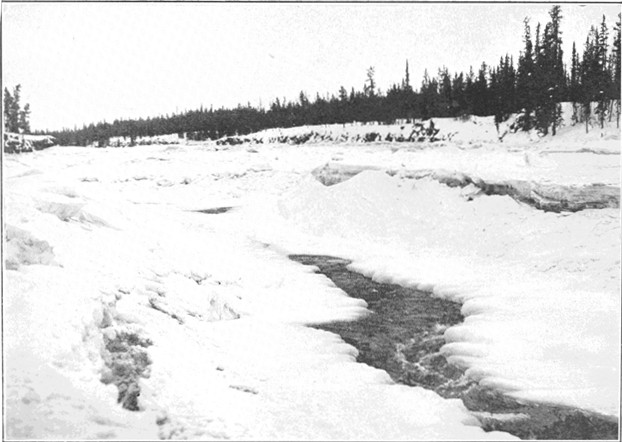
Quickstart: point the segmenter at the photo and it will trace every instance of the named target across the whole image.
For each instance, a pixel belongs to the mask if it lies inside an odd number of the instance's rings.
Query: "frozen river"
[[[358,348],[330,324],[365,321],[377,301],[351,298],[324,276],[286,257],[292,254],[339,256],[351,262],[349,268],[381,284],[415,288],[431,294],[440,306],[451,305],[420,343],[443,356],[445,375],[498,393],[506,404],[547,404],[534,415],[569,417],[554,410],[583,410],[587,420],[576,423],[577,435],[599,418],[605,435],[619,416],[620,296],[619,139],[583,139],[571,132],[535,144],[526,140],[428,145],[401,143],[218,146],[214,144],[134,147],[130,149],[96,149],[61,147],[19,156],[6,156],[3,163],[5,216],[4,333],[6,428],[8,437],[82,439],[188,438],[193,439],[465,439],[470,440],[512,438],[507,432],[484,432],[482,425],[527,437],[511,428],[513,416],[497,427],[492,416],[442,392],[414,372],[400,385],[392,368],[374,366],[377,355]],[[553,186],[563,198],[575,201],[595,189],[608,204],[576,211],[544,211],[509,195],[488,194],[475,184],[451,187],[441,181],[464,176],[489,183],[529,183],[526,193]],[[321,184],[316,173],[328,164],[339,176],[332,186]],[[505,415],[530,414],[534,410],[509,408]],[[402,354],[418,353],[403,341]]]

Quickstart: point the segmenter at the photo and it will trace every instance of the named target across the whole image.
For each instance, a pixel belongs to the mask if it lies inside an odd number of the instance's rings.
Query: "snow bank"
[[[244,136],[224,137],[216,142],[222,145],[233,145],[245,143],[258,143],[262,144],[279,143],[291,144],[344,143],[374,143],[387,142],[432,144],[441,141],[454,141],[460,143],[473,140],[494,142],[499,141],[500,133],[494,124],[493,117],[480,117],[472,116],[465,120],[449,118],[435,118],[427,120],[416,120],[410,123],[382,124],[376,122],[317,125],[310,125],[288,128],[272,128]]]
[[[48,135],[37,135],[3,132],[3,151],[6,153],[12,153],[31,152],[34,150],[41,150],[57,144],[55,137]]]
[[[586,184],[580,186],[548,183],[511,179],[485,181],[479,177],[459,172],[441,169],[435,170],[424,169],[410,170],[403,168],[398,170],[387,168],[386,173],[392,176],[398,174],[403,177],[415,179],[429,177],[443,184],[453,187],[465,187],[471,185],[480,190],[472,192],[470,198],[482,195],[508,195],[518,201],[525,203],[542,210],[558,212],[565,211],[574,212],[587,209],[612,208],[620,208],[620,191],[618,186],[600,183]],[[312,171],[313,175],[324,185],[332,185],[347,180],[365,170],[378,170],[379,166],[359,166],[335,163],[328,163],[323,166]]]
[[[108,141],[108,145],[112,147],[126,147],[138,145],[167,145],[186,144],[187,141],[183,134],[176,134],[171,134],[148,136],[141,136],[133,138],[124,136],[111,137]]]
[[[482,143],[497,143],[526,144],[547,142],[551,139],[569,141],[572,145],[578,139],[587,142],[607,140],[619,140],[619,130],[616,126],[614,116],[601,128],[594,111],[588,123],[588,131],[586,135],[586,124],[573,121],[573,103],[561,103],[562,118],[555,137],[543,135],[534,130],[528,132],[516,130],[515,125],[518,114],[511,114],[506,121],[496,124],[493,116],[471,116],[455,118],[433,118],[426,120],[415,119],[409,122],[386,124],[376,122],[315,125],[309,125],[287,128],[271,128],[247,135],[226,137],[216,140],[217,145],[234,145],[246,143],[258,143],[262,144],[281,143],[298,145],[302,144],[333,143],[415,143],[424,147],[450,142],[471,147],[481,147]],[[619,144],[614,150],[619,152]]]

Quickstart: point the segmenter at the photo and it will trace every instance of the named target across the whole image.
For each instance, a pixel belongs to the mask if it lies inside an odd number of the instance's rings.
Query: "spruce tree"
[[[444,66],[439,72],[439,104],[438,106],[440,114],[434,116],[442,117],[451,116],[455,116],[453,105],[451,78],[448,69]]]
[[[591,103],[595,100],[598,95],[599,66],[597,48],[599,37],[598,31],[593,25],[586,40],[581,65],[581,100],[583,112],[583,116],[586,124],[586,134],[589,130],[589,126],[591,115]]]
[[[21,90],[21,85],[17,85],[13,89],[12,95],[6,87],[4,90],[3,109],[4,123],[4,128],[6,132],[20,133],[26,133],[30,132],[29,120],[30,110],[29,104],[26,104],[22,110],[20,106]]]
[[[406,90],[410,90],[412,89],[410,83],[409,67],[408,60],[406,60],[405,75],[405,76],[403,84],[403,89]]]
[[[612,99],[616,100],[617,116],[617,127],[619,127],[620,113],[621,85],[621,32],[621,14],[618,14],[618,20],[615,24],[614,29],[615,34],[614,35],[612,55],[612,71],[613,75],[612,82]]]
[[[422,119],[427,119],[439,115],[439,108],[438,83],[435,78],[431,78],[428,73],[427,68],[424,72],[424,76],[420,91],[420,100],[419,113]]]
[[[14,101],[13,97],[7,88],[5,88],[4,91],[3,103],[4,125],[4,130],[7,132],[13,132],[13,125],[11,119],[11,110],[13,107],[13,101]]]
[[[548,91],[550,92],[547,109],[549,113],[549,119],[552,126],[552,134],[555,135],[557,127],[560,125],[562,120],[560,103],[565,93],[565,75],[563,61],[562,39],[561,36],[560,24],[562,16],[560,6],[554,5],[549,13],[551,20],[545,32],[545,54],[546,58]]]
[[[490,114],[490,106],[488,94],[488,90],[487,73],[488,69],[485,61],[481,66],[476,80],[474,84],[474,90],[475,94],[474,99],[474,115],[483,116]]]
[[[9,132],[19,132],[19,119],[20,105],[21,87],[19,84],[14,87],[12,96],[12,100],[11,105],[9,109]]]
[[[503,121],[503,103],[504,95],[501,89],[501,85],[502,69],[496,68],[498,69],[492,68],[489,74],[490,81],[489,82],[489,93],[490,103],[489,101],[490,110],[493,114],[496,127],[499,128],[499,123]]]
[[[374,97],[376,93],[375,72],[374,66],[370,66],[367,71],[366,76],[366,81],[364,87],[365,95],[369,97]]]
[[[576,48],[576,44],[573,42],[571,61],[571,65],[568,92],[568,97],[572,104],[573,111],[572,116],[572,120],[573,124],[581,122],[578,111],[578,103],[580,102],[581,88],[580,82],[581,72],[579,58]]]
[[[464,73],[463,75],[462,71],[460,74],[455,74],[452,83],[452,94],[454,101],[456,105],[456,116],[466,113],[467,103],[465,93]]]
[[[522,129],[527,130],[532,129],[532,114],[535,108],[534,91],[534,58],[529,19],[524,19],[524,42],[525,46],[524,50],[520,55],[518,64],[517,83],[516,89],[518,106],[522,109],[524,116],[523,115]]]
[[[19,111],[18,126],[22,131],[24,133],[29,133],[30,131],[29,117],[30,113],[30,106],[27,102],[22,110]]]
[[[535,127],[542,135],[547,135],[549,126],[551,122],[551,104],[553,100],[552,93],[552,83],[550,63],[548,52],[550,43],[548,35],[550,32],[550,25],[545,26],[545,32],[541,34],[541,26],[539,22],[536,29],[534,59],[535,57],[534,70],[534,80],[532,86],[533,87],[535,110]]]
[[[497,69],[498,80],[498,88],[499,110],[501,114],[501,119],[506,120],[510,113],[514,111],[516,106],[515,101],[515,73],[511,59],[507,53],[505,57],[501,57],[499,65]]]
[[[474,74],[472,66],[470,66],[469,73],[467,74],[464,89],[464,93],[466,105],[464,112],[467,115],[471,115],[475,112],[473,111],[474,107],[475,93],[474,82]]]
[[[608,31],[604,14],[603,19],[601,24],[600,31],[597,35],[596,42],[596,69],[594,73],[597,86],[596,96],[597,100],[597,104],[595,112],[598,116],[601,128],[603,128],[608,109],[608,94],[610,79],[607,68]]]

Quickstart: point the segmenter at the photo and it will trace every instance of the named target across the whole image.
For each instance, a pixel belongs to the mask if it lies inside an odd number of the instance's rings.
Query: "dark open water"
[[[465,376],[463,369],[449,364],[439,351],[444,343],[443,332],[447,327],[463,322],[459,303],[433,297],[429,293],[392,284],[378,283],[346,268],[350,261],[334,257],[310,255],[291,255],[290,259],[306,265],[314,265],[337,286],[350,296],[363,299],[367,302],[371,314],[355,321],[321,324],[314,327],[339,334],[343,340],[357,348],[359,352],[358,361],[387,371],[395,382],[430,389],[447,398],[460,398],[468,409],[477,416],[483,429],[505,431],[524,439],[618,439],[618,423],[609,417],[573,408],[534,403],[521,403],[489,388],[482,387]],[[514,419],[503,419],[501,415],[515,415]]]

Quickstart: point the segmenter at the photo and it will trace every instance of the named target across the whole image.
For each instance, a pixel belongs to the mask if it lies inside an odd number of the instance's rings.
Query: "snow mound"
[[[328,163],[323,166],[315,169],[311,173],[323,184],[328,186],[340,183],[349,179],[358,174],[364,170],[378,170],[372,166],[345,165],[341,164]]]
[[[17,270],[20,265],[31,265],[36,264],[49,265],[54,263],[54,254],[53,249],[47,241],[39,240],[27,231],[16,227],[7,223],[5,230],[6,245],[5,254],[5,263],[6,269]]]
[[[542,210],[558,212],[565,211],[574,212],[587,209],[612,208],[620,208],[620,194],[619,187],[606,185],[601,183],[582,185],[565,185],[549,184],[518,180],[490,180],[486,181],[478,177],[464,173],[444,170],[410,170],[402,168],[398,171],[393,169],[385,170],[387,174],[392,176],[397,174],[401,177],[416,179],[428,177],[451,187],[463,187],[472,186],[478,188],[480,192],[470,192],[469,198],[472,199],[480,195],[509,195],[514,199]],[[366,170],[379,170],[378,166],[359,166],[335,163],[328,163],[322,167],[314,169],[311,173],[323,184],[329,186],[345,181]]]
[[[54,215],[60,220],[64,222],[69,222],[71,221],[84,224],[89,224],[106,227],[111,227],[105,220],[91,212],[88,208],[87,202],[74,196],[60,195],[54,195],[44,199],[40,199],[35,206],[42,212]]]

